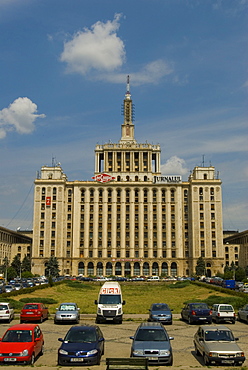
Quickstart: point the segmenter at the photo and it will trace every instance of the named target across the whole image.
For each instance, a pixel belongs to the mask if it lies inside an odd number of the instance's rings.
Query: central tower
[[[124,121],[121,127],[121,138],[117,144],[109,143],[102,145],[96,145],[95,152],[95,176],[96,176],[104,172],[115,178],[115,181],[138,181],[153,182],[153,176],[160,176],[160,145],[154,145],[147,143],[137,143],[134,137],[134,126],[133,122],[134,112],[134,108],[130,92],[130,79],[127,75],[127,87],[125,97],[123,104],[123,111]]]

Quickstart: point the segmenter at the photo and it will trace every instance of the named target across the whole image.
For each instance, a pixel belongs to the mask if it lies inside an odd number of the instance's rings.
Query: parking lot
[[[108,324],[99,324],[105,337],[105,353],[102,358],[100,366],[92,366],[91,369],[106,369],[105,361],[106,357],[130,357],[131,340],[129,337],[133,335],[140,322],[147,320],[147,315],[124,315],[124,320],[122,325]],[[166,327],[169,335],[175,338],[172,342],[174,361],[172,369],[193,369],[206,368],[201,357],[196,357],[193,344],[193,337],[199,325],[190,325],[180,320],[180,314],[175,314],[173,324]],[[53,322],[53,317],[48,320],[43,322],[40,326],[43,332],[45,340],[45,348],[44,355],[37,359],[34,366],[42,370],[47,370],[59,368],[57,364],[57,353],[60,343],[58,340],[59,337],[63,337],[71,325],[70,324],[56,325]],[[248,355],[248,325],[244,323],[236,322],[236,325],[226,324],[234,333],[235,337],[239,337],[239,345],[245,352],[247,359]],[[95,315],[81,315],[80,324],[95,324]],[[6,329],[11,326],[20,322],[16,319],[10,323],[0,323],[0,336],[2,336]],[[9,370],[16,369],[16,366],[0,366]],[[243,365],[248,367],[248,358]],[[65,369],[78,368],[70,366]],[[212,370],[216,367],[211,366]]]

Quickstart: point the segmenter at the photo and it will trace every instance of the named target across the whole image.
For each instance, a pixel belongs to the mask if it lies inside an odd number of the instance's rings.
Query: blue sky
[[[161,159],[163,174],[180,174],[186,180],[194,166],[203,164],[215,166],[223,183],[223,209],[224,229],[244,231],[248,228],[248,200],[247,183],[248,177],[247,146],[248,35],[248,0],[21,0],[0,0],[0,147],[1,169],[0,194],[0,225],[14,230],[32,228],[33,196],[33,184],[37,173],[43,165],[52,165],[53,161],[60,162],[69,180],[90,180],[94,171],[94,148],[97,143],[116,142],[120,139],[122,121],[121,108],[126,88],[126,75],[130,75],[131,93],[135,108],[135,137],[138,142],[160,143],[162,152]]]

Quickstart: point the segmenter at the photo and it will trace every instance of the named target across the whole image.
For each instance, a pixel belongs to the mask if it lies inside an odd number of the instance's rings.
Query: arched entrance
[[[87,266],[87,275],[89,276],[92,275],[90,276],[94,275],[94,266],[92,262],[89,262]]]
[[[140,264],[137,262],[135,262],[134,265],[134,275],[137,276],[135,275],[139,276],[140,274]]]
[[[78,275],[84,275],[84,263],[83,262],[79,262],[78,267]]]
[[[162,263],[162,267],[161,271],[162,275],[168,276],[168,264],[165,262]]]
[[[111,262],[107,262],[106,267],[106,275],[112,275],[112,263]]]
[[[156,263],[155,261],[152,265],[152,275],[159,275],[159,270],[157,261]]]
[[[149,276],[149,263],[147,262],[146,261],[143,265],[143,275],[148,276]]]
[[[171,265],[171,274],[172,276],[176,276],[177,274],[177,265],[174,261]]]
[[[124,272],[125,277],[126,276],[130,276],[131,274],[131,266],[129,262],[127,262],[125,263]]]
[[[118,276],[122,275],[122,270],[121,263],[119,262],[117,262],[115,266],[115,275]]]

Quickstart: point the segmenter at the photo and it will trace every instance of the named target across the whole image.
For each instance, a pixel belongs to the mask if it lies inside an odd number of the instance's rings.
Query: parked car
[[[6,302],[1,302],[0,305],[0,321],[5,321],[5,320],[9,322],[14,319],[14,309],[12,305],[10,303]]]
[[[181,312],[181,316],[182,320],[186,320],[190,324],[192,324],[198,322],[208,322],[210,325],[212,322],[212,312],[211,310],[206,303],[189,303],[184,306],[184,307]]]
[[[246,321],[244,322],[248,323],[248,304],[245,305],[241,308],[239,309],[238,314],[238,320],[242,321]]]
[[[42,323],[45,319],[48,319],[49,312],[47,307],[45,307],[43,303],[28,303],[26,304],[25,304],[21,311],[20,316],[20,323],[22,323],[26,321],[38,321]]]
[[[209,365],[213,364],[218,365],[222,364],[225,365],[229,364],[235,366],[242,365],[245,360],[245,356],[244,353],[237,344],[236,342],[239,338],[234,338],[232,331],[224,325],[217,326],[200,326],[195,335],[194,336],[194,342],[195,350],[197,355],[202,355],[205,365]]]
[[[163,303],[155,303],[153,304],[152,304],[150,309],[149,310],[149,316],[148,321],[156,321],[160,322],[164,324],[172,324],[172,311],[167,304]]]
[[[102,333],[99,327],[94,325],[87,325],[83,326],[72,326],[63,339],[61,338],[57,339],[62,342],[62,343],[58,351],[58,365],[77,365],[81,364],[86,365],[99,365],[100,363],[101,357],[104,353],[104,338]]]
[[[13,285],[8,284],[10,285],[5,285],[4,289],[5,287],[5,292],[8,293],[12,292],[14,289]]]
[[[233,306],[228,304],[214,304],[212,307],[212,320],[216,322],[216,323],[220,323],[221,321],[225,321],[223,322],[229,321],[233,324],[235,324],[235,317],[236,315]]]
[[[44,340],[43,335],[39,326],[35,324],[20,324],[9,327],[1,339],[0,337],[0,362],[6,364],[21,363],[28,364],[32,365],[38,355],[42,355],[43,353]]]
[[[56,310],[57,310],[54,317],[54,323],[56,324],[60,322],[72,322],[79,323],[80,317],[80,308],[78,308],[76,303],[61,303],[58,309],[57,307]]]
[[[154,281],[160,281],[160,277],[158,276],[151,276],[147,278],[148,283],[149,282]]]
[[[145,322],[140,324],[136,331],[135,335],[129,338],[133,340],[131,348],[131,357],[143,357],[148,358],[148,363],[151,365],[173,365],[173,358],[172,349],[170,341],[174,339],[173,337],[169,337],[167,332],[161,323],[155,322]]]
[[[14,285],[14,289],[17,290],[23,289],[23,288],[22,284],[18,283],[15,283]]]

